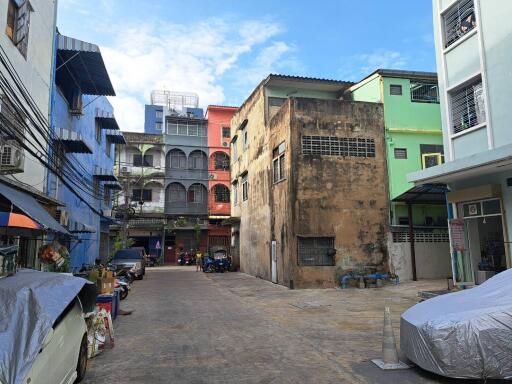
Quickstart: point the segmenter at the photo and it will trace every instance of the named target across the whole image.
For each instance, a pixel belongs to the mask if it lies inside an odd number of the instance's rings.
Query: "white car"
[[[70,384],[75,382],[79,382],[84,378],[87,365],[87,330],[82,307],[80,301],[77,297],[68,305],[64,311],[54,323],[52,328],[44,340],[42,348],[28,373],[22,382],[25,384]]]

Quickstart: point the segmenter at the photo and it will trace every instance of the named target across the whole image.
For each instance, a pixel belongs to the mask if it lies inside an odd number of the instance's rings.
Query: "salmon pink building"
[[[209,190],[208,207],[209,220],[208,233],[208,247],[212,250],[219,249],[224,249],[229,252],[230,246],[230,227],[221,224],[230,217],[230,122],[232,117],[237,110],[237,107],[209,105],[207,110],[208,130],[208,146],[209,150],[208,173],[209,178],[208,183]]]

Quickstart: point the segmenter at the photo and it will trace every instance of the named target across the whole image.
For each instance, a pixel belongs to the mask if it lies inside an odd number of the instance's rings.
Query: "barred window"
[[[222,137],[225,138],[229,138],[230,136],[230,127],[222,127]]]
[[[460,89],[450,93],[451,101],[451,109],[453,128],[453,133],[455,134],[480,124],[485,123],[486,119],[486,115],[483,90],[481,79],[479,79],[474,82]]]
[[[233,182],[232,185],[233,195],[233,199],[234,205],[237,205],[238,203],[238,182]]]
[[[397,159],[407,159],[407,149],[405,148],[394,148],[394,158]]]
[[[169,152],[168,157],[169,161],[168,166],[169,167],[173,169],[186,169],[187,167],[187,158],[184,152],[179,149],[174,149]]]
[[[410,85],[411,101],[414,102],[439,103],[439,96],[438,85],[437,83],[433,83],[417,81],[411,81]]]
[[[171,183],[168,188],[168,201],[170,202],[181,203],[185,203],[186,201],[186,190],[184,186],[182,184],[178,183]]]
[[[230,165],[230,161],[229,157],[226,153],[222,152],[216,152],[214,156],[214,169],[217,170],[229,170]]]
[[[356,157],[375,158],[375,143],[374,139],[366,138],[348,138],[329,136],[302,136],[302,147],[303,155],[339,156],[348,157]]]
[[[474,0],[460,0],[449,9],[443,16],[444,28],[445,48],[447,48],[472,30],[477,26],[477,22],[475,14],[474,4]]]
[[[333,254],[335,238],[333,237],[302,237],[298,236],[298,265],[303,266],[331,266],[335,265],[335,259]]]
[[[228,188],[224,185],[220,184],[218,184],[214,186],[214,194],[215,202],[220,203],[229,203],[230,201],[230,192]]]

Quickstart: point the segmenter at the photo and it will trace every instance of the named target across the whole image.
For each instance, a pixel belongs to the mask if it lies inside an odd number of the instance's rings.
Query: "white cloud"
[[[379,68],[388,69],[404,69],[408,64],[408,60],[406,56],[400,52],[391,50],[379,50],[374,52],[355,55],[345,60],[340,69],[340,77],[345,80],[357,81]]]
[[[224,74],[235,71],[255,84],[275,68],[277,61],[284,60],[284,56],[292,50],[290,46],[283,42],[273,40],[282,30],[278,24],[264,21],[241,21],[225,20],[217,18],[185,25],[166,22],[155,22],[130,26],[119,26],[111,28],[113,38],[112,43],[101,48],[117,97],[111,99],[117,118],[123,130],[142,131],[144,118],[143,105],[149,102],[149,95],[152,89],[164,89],[195,92],[199,94],[201,106],[222,103],[225,97],[221,79]],[[255,55],[252,65],[245,68],[238,68],[241,57],[248,54]]]

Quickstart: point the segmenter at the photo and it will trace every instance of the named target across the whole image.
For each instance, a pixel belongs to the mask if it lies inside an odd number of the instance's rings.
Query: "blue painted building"
[[[109,249],[109,227],[113,222],[111,216],[113,196],[122,188],[113,173],[116,145],[126,144],[115,119],[113,108],[106,96],[116,96],[111,83],[98,46],[57,34],[56,67],[52,97],[51,125],[55,138],[55,144],[52,149],[51,158],[57,168],[70,184],[65,186],[54,174],[50,174],[48,180],[48,194],[66,205],[57,209],[57,219],[74,235],[68,245],[71,256],[71,266],[74,270],[85,264],[93,264],[97,258],[107,260]]]

